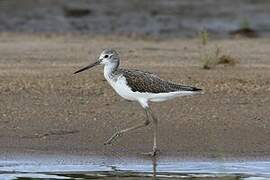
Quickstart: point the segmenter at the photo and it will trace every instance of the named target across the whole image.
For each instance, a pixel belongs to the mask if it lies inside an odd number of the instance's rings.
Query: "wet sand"
[[[87,36],[71,34],[59,35],[0,33],[0,151],[1,155],[10,154],[18,152],[27,154],[32,153],[88,155],[100,155],[110,157],[136,156],[141,157],[139,153],[151,150],[152,144],[152,126],[132,132],[121,137],[112,145],[104,146],[103,142],[117,130],[131,126],[144,120],[144,113],[141,107],[135,102],[128,102],[120,98],[107,83],[104,79],[101,67],[76,75],[71,74],[76,70],[94,61],[103,48],[112,47],[120,51],[122,60],[121,66],[127,68],[135,68],[157,73],[163,78],[172,80],[179,83],[201,87],[205,90],[205,95],[179,98],[166,102],[152,104],[152,108],[159,119],[158,145],[162,153],[161,156],[175,156],[185,158],[206,158],[221,159],[235,157],[250,157],[261,158],[269,156],[270,148],[270,82],[269,39],[212,40],[209,44],[209,48],[221,47],[222,52],[238,59],[236,66],[225,66],[221,65],[209,70],[202,69],[202,63],[199,59],[202,48],[198,39],[176,39],[164,40],[145,38],[128,38],[117,36]]]

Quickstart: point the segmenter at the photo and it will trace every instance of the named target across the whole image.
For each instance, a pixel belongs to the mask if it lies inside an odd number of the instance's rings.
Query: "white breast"
[[[136,96],[129,86],[127,84],[126,80],[123,76],[119,76],[116,80],[110,79],[112,78],[107,79],[109,83],[118,94],[122,97],[128,100],[137,100]]]

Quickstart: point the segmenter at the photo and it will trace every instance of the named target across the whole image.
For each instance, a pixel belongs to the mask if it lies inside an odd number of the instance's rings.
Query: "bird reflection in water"
[[[157,170],[156,172],[157,168],[157,157],[155,156],[152,157],[153,173],[153,180],[156,180]]]

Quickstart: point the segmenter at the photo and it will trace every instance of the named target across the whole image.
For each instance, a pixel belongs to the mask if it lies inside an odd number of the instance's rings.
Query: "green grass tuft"
[[[202,31],[200,31],[199,34],[199,38],[201,42],[201,44],[205,46],[205,44],[206,46],[209,40],[209,33],[205,30]]]
[[[226,65],[234,66],[237,62],[237,59],[229,55],[226,55],[222,54],[221,49],[220,47],[216,47],[213,52],[211,49],[210,51],[206,52],[200,54],[200,60],[202,63],[202,68],[205,69],[210,69],[216,66],[221,64]]]
[[[250,29],[251,28],[250,21],[249,22],[248,18],[244,18],[240,23],[239,27],[240,25],[240,29]]]

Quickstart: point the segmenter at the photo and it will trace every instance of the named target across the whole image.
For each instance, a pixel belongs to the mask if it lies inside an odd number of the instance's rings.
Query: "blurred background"
[[[132,36],[142,36],[147,35],[152,36],[175,37],[192,37],[197,36],[198,32],[202,30],[206,30],[214,36],[219,37],[229,37],[238,33],[248,37],[269,36],[270,24],[270,1],[266,0],[229,0],[225,1],[207,0],[180,0],[172,0],[168,1],[164,0],[115,0],[111,1],[105,0],[45,0],[0,0],[0,32],[12,31],[19,32],[51,32],[55,33],[72,32],[98,34],[114,34]]]

